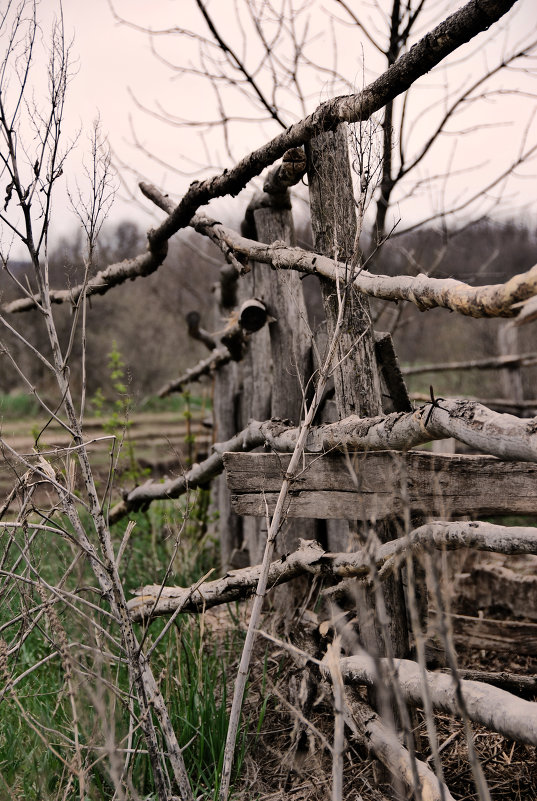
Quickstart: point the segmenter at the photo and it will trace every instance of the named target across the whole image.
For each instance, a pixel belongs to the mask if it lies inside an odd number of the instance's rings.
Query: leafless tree
[[[87,258],[81,290],[73,304],[73,322],[69,341],[62,348],[53,315],[48,266],[48,240],[54,186],[63,171],[67,153],[61,150],[61,127],[69,75],[69,50],[65,43],[61,17],[52,28],[47,87],[42,107],[31,100],[33,53],[38,37],[37,4],[30,2],[10,3],[1,20],[4,45],[0,92],[0,111],[2,172],[9,180],[1,221],[25,245],[32,265],[34,287],[22,284],[14,273],[9,273],[24,297],[35,297],[49,343],[41,351],[25,343],[56,379],[59,401],[51,410],[21,372],[22,376],[47,414],[69,434],[71,443],[62,455],[65,461],[63,478],[43,451],[38,434],[33,455],[17,454],[3,439],[2,448],[17,470],[26,469],[1,511],[5,514],[15,493],[21,493],[22,503],[15,523],[3,524],[9,548],[22,550],[16,564],[23,562],[22,580],[30,584],[29,603],[34,606],[32,620],[25,615],[22,630],[19,616],[3,627],[14,632],[8,641],[2,639],[4,693],[19,705],[8,661],[16,658],[25,640],[44,614],[49,619],[54,633],[52,642],[62,661],[72,705],[73,760],[61,759],[68,771],[68,786],[76,777],[80,799],[86,796],[88,755],[83,756],[80,743],[80,701],[75,688],[89,679],[85,669],[79,669],[54,608],[58,600],[73,609],[83,623],[94,605],[81,602],[64,586],[79,560],[88,562],[117,627],[112,639],[113,661],[126,662],[138,708],[131,710],[145,738],[159,799],[170,798],[172,783],[185,799],[192,796],[180,749],[163,698],[130,621],[118,568],[120,555],[114,552],[109,527],[97,489],[83,432],[85,399],[84,369],[78,410],[71,385],[69,363],[74,337],[85,337],[86,295],[96,236],[107,208],[109,178],[107,154],[103,154],[97,127],[92,140],[91,197],[86,205],[80,196],[79,214],[87,235]],[[74,546],[73,561],[56,586],[51,586],[43,576],[39,563],[34,563],[30,544],[39,532],[47,529],[51,534],[68,539]],[[31,516],[33,508],[31,501],[36,483],[49,482],[56,496],[53,507],[41,512],[43,522],[35,523]],[[84,500],[75,495],[74,462],[80,469],[85,489]],[[170,778],[156,730],[161,730],[172,769]],[[120,770],[111,760],[110,774],[118,780],[117,791],[124,797]],[[11,595],[14,574],[4,571],[3,590]],[[49,733],[39,723],[36,730],[55,753]],[[30,535],[21,545],[12,534],[21,529]],[[82,510],[90,515],[91,525],[88,531],[82,519]],[[2,325],[16,334],[15,328],[2,316]],[[26,129],[22,116],[26,115],[30,133],[25,142]],[[9,271],[8,256],[4,256],[4,268]],[[31,599],[36,592],[41,602]],[[10,203],[16,207],[10,215]]]
[[[233,12],[238,24],[233,30],[226,24],[227,7],[196,0],[197,16],[191,10],[192,28],[173,26],[157,30],[134,23],[118,3],[110,3],[116,19],[148,36],[157,60],[169,68],[171,80],[209,86],[213,94],[204,106],[204,118],[184,116],[173,108],[168,97],[145,100],[134,90],[133,96],[138,109],[153,117],[156,125],[173,126],[185,140],[184,154],[190,153],[189,138],[193,130],[206,142],[210,167],[223,146],[229,160],[221,161],[222,168],[235,163],[246,138],[284,130],[298,121],[318,98],[356,91],[407,53],[426,31],[449,13],[452,4],[385,0],[362,6],[342,0],[327,3],[236,1]],[[396,235],[434,221],[451,228],[491,213],[507,192],[509,178],[524,168],[527,175],[535,155],[532,127],[534,99],[530,81],[520,89],[519,77],[533,74],[537,38],[529,3],[521,3],[514,15],[494,28],[484,42],[481,38],[445,60],[440,71],[407,88],[375,114],[373,128],[368,122],[367,141],[373,136],[379,155],[380,181],[371,181],[375,191],[375,208],[364,231],[365,248],[376,248],[394,226]],[[369,182],[371,165],[364,162],[358,146],[353,162],[359,180]],[[508,118],[500,101],[509,95],[525,123]],[[192,176],[192,166],[175,162],[168,169]],[[496,143],[505,129],[508,146],[501,154]],[[484,149],[495,159],[484,170]],[[407,206],[427,209],[412,212],[412,222],[408,222]],[[133,142],[143,150],[133,127]],[[148,148],[145,153],[150,162],[156,156]],[[451,184],[461,187],[451,194]]]

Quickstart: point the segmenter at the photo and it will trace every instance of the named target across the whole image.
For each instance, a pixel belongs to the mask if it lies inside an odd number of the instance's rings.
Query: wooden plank
[[[401,514],[404,508],[402,487],[407,486],[411,511],[449,519],[466,516],[518,514],[537,515],[537,463],[500,461],[492,456],[442,455],[416,451],[405,453],[385,451],[379,452],[344,454],[335,452],[323,455],[309,454],[304,455],[304,469],[293,484],[287,513],[289,517],[355,519],[366,520],[379,519]],[[224,459],[234,509],[240,514],[264,516],[267,508],[272,512],[290,458],[289,454],[226,453]]]

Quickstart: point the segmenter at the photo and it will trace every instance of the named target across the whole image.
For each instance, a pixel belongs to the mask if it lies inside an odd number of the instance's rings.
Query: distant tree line
[[[210,245],[187,231],[171,243],[169,255],[159,273],[125,285],[120,291],[92,300],[88,310],[87,381],[89,398],[109,380],[106,357],[114,343],[124,359],[133,398],[145,397],[207,353],[204,346],[189,337],[185,317],[190,310],[199,311],[204,329],[213,330],[225,327],[226,321],[212,320],[212,286],[218,279],[222,256]],[[427,227],[398,236],[396,229],[375,259],[374,270],[388,275],[425,273],[441,277],[451,277],[475,284],[502,282],[534,265],[537,246],[537,228],[511,220],[506,222],[485,219],[459,231]],[[395,307],[373,302],[373,310],[378,319],[376,329],[392,331],[402,363],[413,363],[419,350],[421,359],[446,361],[489,356],[496,353],[496,333],[502,321],[494,319],[474,320],[459,317],[454,327],[450,313],[440,310],[425,316],[410,304]],[[126,221],[102,231],[96,267],[127,259],[144,249],[145,233],[133,223]],[[83,238],[75,233],[57,243],[50,257],[51,286],[57,288],[78,284],[81,279]],[[17,339],[11,338],[10,346],[19,363],[35,383],[42,383],[41,365]],[[17,322],[31,343],[42,348],[45,338],[40,315],[20,315]],[[317,326],[323,318],[322,304],[315,279],[306,279],[304,284],[311,320]],[[16,372],[5,357],[0,357],[0,392],[7,393],[22,389]],[[56,308],[59,328],[64,338],[69,336],[71,311],[66,306]],[[481,374],[477,377],[481,394],[495,394],[495,373]],[[304,247],[312,244],[309,223],[297,221],[298,242]],[[0,275],[0,291],[3,302],[9,300],[13,292],[13,283],[3,271]],[[519,350],[526,352],[537,348],[536,335],[527,327]],[[70,369],[75,376],[80,370],[80,345],[77,341],[71,354]],[[535,371],[530,368],[523,373],[528,386],[535,382]],[[19,278],[24,277],[25,264],[18,263]]]
[[[195,234],[186,232],[181,239],[171,243],[166,263],[156,273],[136,282],[127,282],[119,292],[90,300],[87,315],[87,343],[86,364],[88,395],[90,399],[99,387],[105,389],[109,376],[106,357],[115,343],[125,362],[130,384],[129,393],[138,398],[154,390],[172,374],[182,370],[205,353],[203,346],[188,337],[185,313],[196,308],[203,315],[209,306],[211,285],[217,278],[221,259],[214,259],[204,242],[194,241]],[[104,265],[127,259],[144,250],[146,234],[133,223],[126,221],[104,230],[100,236],[94,273]],[[83,237],[75,233],[60,241],[51,252],[50,263],[51,287],[64,288],[81,282],[83,274],[82,261]],[[43,365],[14,337],[7,337],[12,354],[34,383],[50,380]],[[33,345],[45,348],[45,333],[40,315],[17,315],[17,326]],[[0,393],[24,390],[19,377],[4,355],[0,361]],[[71,310],[64,304],[55,309],[59,331],[66,346],[71,326]],[[0,296],[4,302],[14,297],[13,283],[6,274],[0,272]],[[74,343],[69,363],[72,374],[79,377],[81,366],[80,340]],[[26,264],[17,263],[18,277],[25,280]]]

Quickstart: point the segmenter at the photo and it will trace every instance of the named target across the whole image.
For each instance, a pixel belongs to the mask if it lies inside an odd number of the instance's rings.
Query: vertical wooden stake
[[[346,126],[340,125],[337,129],[314,138],[307,148],[311,216],[315,252],[346,262],[350,275],[358,261],[356,257],[357,237],[356,208],[349,159]],[[346,318],[343,332],[338,344],[334,376],[336,401],[340,418],[355,414],[362,416],[374,416],[382,412],[379,374],[375,357],[374,340],[368,300],[351,290],[346,300]],[[409,649],[406,610],[400,576],[384,582],[385,602],[390,619],[390,649],[395,656],[406,657]],[[358,619],[365,647],[382,655],[387,652],[376,616],[372,595],[359,588],[358,607]],[[337,317],[338,299],[332,282],[322,281],[322,288],[329,339]],[[397,535],[394,526],[383,525],[375,527],[379,538],[384,541]],[[358,532],[356,521],[350,521],[351,532]]]

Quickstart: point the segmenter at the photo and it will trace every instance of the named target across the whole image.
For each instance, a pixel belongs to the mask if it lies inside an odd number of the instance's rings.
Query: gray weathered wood
[[[272,373],[271,416],[290,419],[296,423],[300,421],[303,402],[303,392],[310,374],[310,333],[307,326],[307,313],[299,274],[280,271],[269,273],[261,268],[264,281],[255,295],[264,301],[270,314],[274,320],[269,326]],[[253,211],[258,240],[269,244],[276,240],[294,243],[294,229],[291,210],[262,207]]]
[[[313,139],[307,146],[310,205],[315,252],[346,263],[349,269],[349,279],[356,268],[355,255],[357,230],[355,205],[349,160],[346,126],[341,125],[335,130]],[[348,293],[346,313],[348,321],[338,344],[334,379],[339,416],[343,418],[355,414],[366,417],[382,413],[380,383],[376,360],[373,333],[368,299],[359,295],[352,287]],[[329,338],[333,332],[338,314],[338,299],[335,283],[321,278],[321,284]]]
[[[238,365],[230,359],[231,363],[224,364],[214,373],[213,412],[214,434],[216,440],[229,440],[237,431],[237,419]],[[218,475],[211,489],[212,503],[218,513],[218,536],[220,543],[220,556],[223,569],[227,569],[230,565],[231,553],[241,545],[243,520],[232,509],[229,491],[223,476]],[[221,281],[214,294],[213,318],[212,323],[214,330],[220,328],[224,317],[231,310],[225,306],[223,285],[226,281],[226,272],[221,270]]]
[[[465,712],[470,720],[512,739],[537,746],[537,704],[518,698],[507,692],[480,682],[461,680],[457,681],[449,675],[427,671],[423,672],[415,661],[400,659],[390,664],[390,660],[376,660],[364,654],[341,658],[340,663],[341,672],[346,683],[374,686],[379,680],[386,681],[391,672],[396,671],[399,690],[405,700],[413,704],[423,705],[424,685],[427,685],[429,697],[434,707],[450,714],[459,714],[461,694],[464,700]],[[327,675],[329,670],[323,663],[322,672]]]
[[[270,333],[266,325],[251,340],[245,357],[239,365],[240,384],[238,388],[239,402],[239,428],[244,428],[258,413],[264,419],[270,416],[272,377],[272,362],[270,354]],[[264,523],[249,516],[242,519],[243,546],[247,548],[251,561],[255,564],[261,560],[264,546],[261,530]],[[244,277],[239,286],[239,298],[241,302],[247,297],[263,294],[261,287],[266,285],[258,265],[254,264],[251,273]]]
[[[352,280],[360,264],[360,231],[358,227],[349,156],[347,125],[340,125],[333,130],[312,139],[306,147],[311,217],[315,251],[334,260],[342,259],[345,263],[344,279],[335,285],[321,279],[321,285],[329,339],[333,336],[341,304],[344,303],[345,323],[338,341],[333,370],[336,403],[340,418],[355,414],[363,417],[382,413],[382,398],[380,377],[376,359],[374,337],[368,300],[355,291]],[[390,645],[385,644],[377,614],[377,599],[362,586],[356,585],[356,608],[362,642],[370,653],[386,653],[386,649],[399,656],[407,656],[409,645],[405,600],[400,573],[394,573],[383,585],[384,602],[388,615]],[[354,538],[354,547],[368,535],[358,527],[359,516],[349,515],[349,546]],[[395,536],[390,525],[379,527],[377,534],[383,542]]]
[[[310,376],[310,343],[306,309],[299,275],[285,271],[270,272],[254,263],[250,280],[253,295],[264,303],[271,318],[267,333],[260,346],[251,348],[250,358],[244,369],[244,390],[242,402],[246,413],[243,419],[245,423],[257,414],[254,407],[256,395],[262,387],[262,396],[268,407],[266,415],[300,422],[303,402],[303,390]],[[250,204],[247,215],[248,224],[254,227],[256,239],[269,244],[277,240],[293,244],[295,239],[289,191],[280,186],[280,192],[274,195],[257,195]],[[244,538],[253,564],[261,561],[266,537],[264,521],[244,519]],[[284,550],[294,550],[299,537],[315,536],[315,526],[312,520],[301,524],[286,525]]]
[[[387,569],[409,550],[416,554],[422,554],[433,549],[444,551],[472,548],[484,552],[494,552],[508,555],[512,558],[537,555],[537,527],[512,527],[472,521],[435,521],[413,530],[409,535],[378,546],[372,553],[363,548],[353,552],[328,553],[318,542],[303,539],[296,551],[286,555],[285,559],[280,558],[270,564],[267,587],[274,587],[302,575],[319,576],[337,581],[324,588],[323,596],[338,601],[344,597],[349,587],[347,579],[354,577],[370,581],[373,566],[387,578]],[[189,587],[149,585],[137,589],[128,606],[133,620],[138,621],[151,617],[175,613],[180,610],[186,612],[202,612],[211,607],[247,598],[255,593],[262,570],[261,564],[227,572],[222,578],[195,584]]]
[[[375,332],[374,338],[375,342],[375,354],[381,371],[381,375],[392,405],[389,411],[412,411],[412,405],[395,350],[391,334],[387,332]],[[383,397],[383,410],[388,412],[388,405]]]
[[[524,400],[524,393],[521,369],[520,368],[523,363],[513,363],[506,365],[500,372],[500,376],[501,384],[504,396],[515,402],[519,402]],[[498,329],[497,340],[498,349],[500,356],[508,357],[511,354],[517,354],[519,349],[518,338],[518,329],[508,323],[505,323]]]
[[[271,416],[300,422],[303,416],[304,391],[311,374],[311,349],[310,332],[307,322],[307,312],[300,278],[297,272],[273,271],[269,273],[265,270],[265,283],[261,297],[274,321],[269,324],[272,371]],[[277,240],[295,244],[295,236],[289,191],[264,196],[259,208],[254,208],[253,215],[258,240],[269,243]],[[295,550],[300,539],[315,539],[317,535],[315,521],[311,519],[287,521],[278,537],[277,554]],[[280,587],[274,597],[274,604],[288,625],[307,590],[307,582]],[[300,161],[297,172],[291,170],[291,179],[305,169],[305,155],[299,151]],[[266,535],[261,535],[259,545],[264,546]]]
[[[493,457],[460,455],[440,455],[416,451],[405,454],[387,451],[349,454],[333,453],[322,456],[307,453],[304,457],[304,470],[293,484],[287,513],[289,517],[301,517],[372,520],[401,515],[404,509],[401,493],[401,475],[407,474],[410,504],[413,513],[455,518],[468,515],[537,514],[537,465],[524,462],[501,461]],[[267,505],[271,512],[290,457],[283,454],[260,454],[226,453],[224,459],[233,507],[239,514],[264,515]]]

